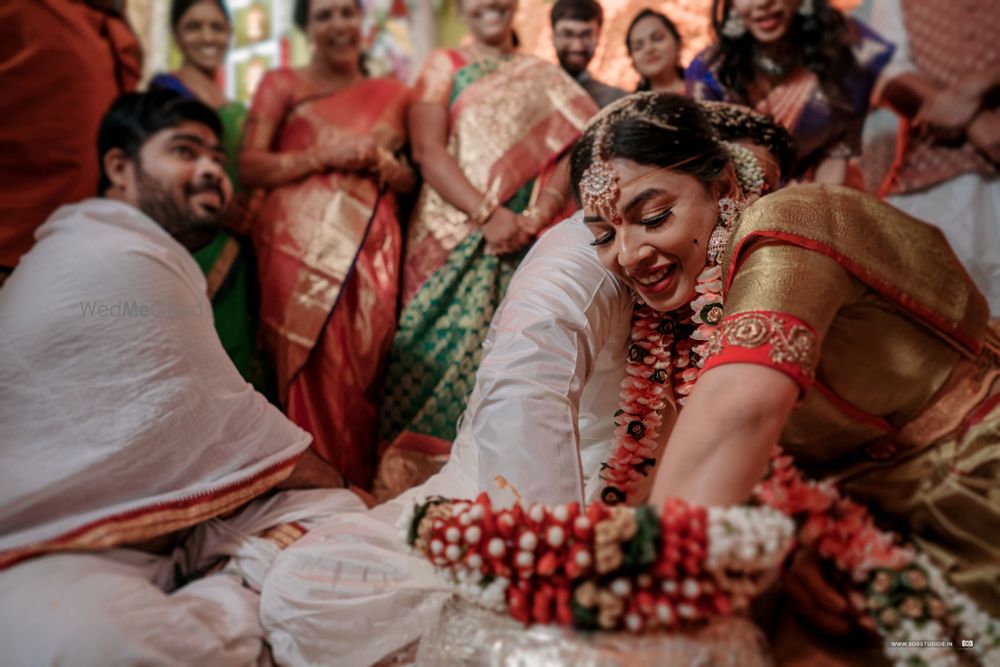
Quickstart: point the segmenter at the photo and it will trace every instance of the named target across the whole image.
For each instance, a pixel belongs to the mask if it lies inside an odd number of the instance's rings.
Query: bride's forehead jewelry
[[[610,105],[592,119],[587,131],[592,133],[591,162],[582,175],[579,188],[583,207],[600,215],[613,224],[620,224],[622,219],[617,207],[621,194],[621,184],[609,157],[612,131],[612,126],[626,120],[636,120],[669,131],[678,131],[677,126],[670,123],[663,116],[652,111],[652,104],[659,97],[658,93],[647,92],[633,94]],[[669,170],[701,156],[695,156],[684,159],[673,165],[662,168]]]
[[[605,146],[609,133],[607,124],[597,126],[594,136],[591,152],[591,163],[583,174],[580,183],[580,190],[583,208],[599,214],[613,224],[619,224],[621,220],[617,210],[617,203],[620,197],[620,192],[617,173],[611,165],[606,156]]]

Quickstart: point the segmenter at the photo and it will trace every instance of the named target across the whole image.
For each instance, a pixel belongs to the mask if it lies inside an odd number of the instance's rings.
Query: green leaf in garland
[[[623,566],[629,569],[639,569],[656,561],[661,532],[661,525],[658,517],[652,508],[648,506],[640,506],[635,509],[635,517],[637,525],[637,530],[635,536],[623,545]]]
[[[409,529],[407,536],[407,542],[410,547],[414,546],[418,535],[418,528],[422,520],[426,514],[432,503],[430,502],[425,502],[425,503],[417,505]]]
[[[581,630],[594,631],[599,630],[597,609],[589,609],[583,606],[574,599],[570,600],[573,627]]]

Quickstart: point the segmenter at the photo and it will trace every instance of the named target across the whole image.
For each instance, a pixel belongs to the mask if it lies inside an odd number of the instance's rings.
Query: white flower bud
[[[491,539],[487,547],[489,555],[494,558],[500,558],[506,553],[506,546],[503,540],[495,537]]]
[[[518,544],[521,549],[527,551],[532,551],[537,547],[538,543],[537,535],[530,531],[526,531],[520,536]]]

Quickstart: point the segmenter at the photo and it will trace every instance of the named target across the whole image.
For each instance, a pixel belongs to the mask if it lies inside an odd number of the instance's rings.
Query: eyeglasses
[[[577,39],[584,41],[591,41],[595,39],[595,31],[591,29],[588,29],[577,32],[565,29],[561,29],[554,32],[554,37],[563,41],[571,41]]]

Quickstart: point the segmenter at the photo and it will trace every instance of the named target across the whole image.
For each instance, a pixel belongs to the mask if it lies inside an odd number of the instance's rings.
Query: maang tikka
[[[605,145],[608,139],[608,123],[602,120],[596,129],[591,151],[591,163],[581,176],[580,187],[581,199],[584,208],[601,215],[608,221],[614,224],[621,224],[621,219],[617,209],[617,205],[620,195],[617,172],[613,168],[606,156]]]
[[[591,151],[591,163],[582,175],[580,182],[580,194],[583,207],[600,215],[613,224],[620,224],[622,219],[617,207],[621,194],[618,174],[612,166],[609,159],[612,125],[623,120],[635,119],[666,129],[677,129],[651,112],[650,107],[661,94],[648,91],[632,94],[613,103],[601,111],[592,121],[588,131],[593,131],[594,135]]]

